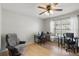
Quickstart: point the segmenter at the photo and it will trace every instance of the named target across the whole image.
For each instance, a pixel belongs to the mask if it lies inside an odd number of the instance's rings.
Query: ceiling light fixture
[[[38,15],[41,15],[45,13],[46,13],[50,14],[48,15],[53,14],[54,11],[62,11],[64,9],[61,9],[57,8],[58,3],[52,3],[54,4],[50,3],[44,6],[38,6],[38,8],[43,9],[41,10],[45,10],[43,11]]]

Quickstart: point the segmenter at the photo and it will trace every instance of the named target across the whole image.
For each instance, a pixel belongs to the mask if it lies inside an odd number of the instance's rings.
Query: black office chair
[[[75,53],[75,49],[76,41],[74,39],[74,33],[65,33],[63,34],[64,38],[64,46],[67,45],[66,50],[66,51],[69,50],[73,50]]]

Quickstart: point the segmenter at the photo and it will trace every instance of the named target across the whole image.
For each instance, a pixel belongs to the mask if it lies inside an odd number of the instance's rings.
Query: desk
[[[38,35],[34,35],[34,42],[37,43],[39,42],[38,36],[39,37]]]
[[[64,40],[64,37],[58,37],[58,46],[61,46],[61,48]]]
[[[50,41],[50,36],[48,35],[41,36],[37,35],[34,35],[34,42],[37,43],[44,43],[48,41]]]
[[[64,45],[65,48],[65,44],[68,44],[65,41],[64,37],[58,37],[58,46],[60,46],[63,47],[63,45]],[[75,48],[77,52],[79,52],[79,46],[78,45],[79,43],[78,43],[79,41],[78,42],[79,38],[78,37],[75,37],[73,39],[76,43],[75,43]],[[64,44],[63,44],[64,43]]]

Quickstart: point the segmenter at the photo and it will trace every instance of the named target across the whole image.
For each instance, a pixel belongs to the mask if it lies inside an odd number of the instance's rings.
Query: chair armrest
[[[10,46],[5,47],[9,49],[14,49],[16,47]]]
[[[27,42],[23,41],[19,41],[19,44],[25,44]]]

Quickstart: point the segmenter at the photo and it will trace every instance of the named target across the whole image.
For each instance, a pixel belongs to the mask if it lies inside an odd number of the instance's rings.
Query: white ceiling
[[[45,14],[41,15],[39,15],[40,12],[38,8],[36,7],[39,5],[41,5],[41,3],[7,3],[5,4],[6,3],[2,4],[2,8],[16,12],[21,13],[27,15],[33,16],[36,17],[44,18],[49,17],[49,16]],[[72,12],[79,9],[79,3],[59,3],[58,7],[62,8],[64,10],[59,12],[57,11],[55,11],[51,16],[53,17],[61,15]]]

